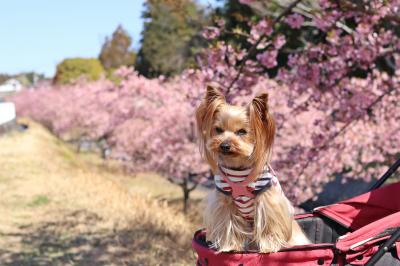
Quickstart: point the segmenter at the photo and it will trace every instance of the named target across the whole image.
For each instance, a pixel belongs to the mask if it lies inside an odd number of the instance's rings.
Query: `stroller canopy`
[[[331,205],[316,208],[313,210],[323,215],[332,219],[346,227],[352,230],[357,230],[364,226],[377,221],[387,216],[394,214],[400,215],[400,182],[384,187],[338,203]],[[374,224],[381,228],[384,225],[382,220],[380,223]]]

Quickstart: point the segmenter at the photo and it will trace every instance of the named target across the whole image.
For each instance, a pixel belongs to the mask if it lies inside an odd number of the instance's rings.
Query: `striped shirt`
[[[262,172],[255,181],[252,182],[247,178],[253,169],[237,170],[233,170],[220,166],[218,173],[214,177],[215,184],[217,189],[224,194],[232,196],[235,205],[242,216],[248,220],[253,220],[254,216],[255,208],[254,204],[256,196],[272,186],[274,186],[281,191],[282,191],[277,177],[271,173],[269,167],[266,166]]]

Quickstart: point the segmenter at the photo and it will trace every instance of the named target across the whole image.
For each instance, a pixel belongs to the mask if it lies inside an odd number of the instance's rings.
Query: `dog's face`
[[[229,167],[240,168],[246,168],[252,164],[251,156],[253,152],[255,142],[254,133],[251,128],[247,109],[243,107],[233,106],[227,104],[223,104],[218,109],[213,120],[210,137],[205,140],[206,149],[217,161],[219,163]]]
[[[205,98],[197,110],[196,114],[198,130],[200,137],[200,147],[205,157],[214,171],[219,163],[230,168],[247,168],[251,167],[262,168],[267,161],[269,152],[271,148],[275,131],[275,125],[273,119],[269,113],[267,104],[268,98],[268,94],[263,94],[253,99],[251,103],[247,106],[235,106],[227,104],[222,94],[214,87],[208,86]]]

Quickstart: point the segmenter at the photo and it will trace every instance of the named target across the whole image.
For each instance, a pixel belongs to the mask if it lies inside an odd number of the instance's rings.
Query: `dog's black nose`
[[[229,143],[227,142],[223,142],[220,144],[220,148],[222,152],[228,152],[230,151],[230,147],[231,147]]]

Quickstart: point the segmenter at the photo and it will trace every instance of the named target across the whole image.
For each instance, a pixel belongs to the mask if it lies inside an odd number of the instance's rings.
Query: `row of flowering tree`
[[[280,87],[274,90],[273,101],[279,100],[286,111],[275,113],[279,123],[278,140],[275,146],[274,163],[278,170],[289,195],[298,203],[313,195],[335,174],[340,173],[347,177],[370,179],[377,176],[400,155],[400,19],[400,0],[381,1],[377,0],[366,1],[330,0],[308,1],[271,1],[239,0],[242,4],[251,7],[256,14],[260,14],[260,19],[248,18],[246,27],[232,28],[222,20],[216,21],[215,26],[205,29],[204,34],[214,45],[199,61],[206,79],[219,82],[228,97],[234,102],[243,95],[253,93],[258,88],[271,91],[271,87],[261,81],[268,77],[274,79]]]
[[[88,82],[83,80],[71,85],[44,85],[34,90],[25,90],[11,99],[16,103],[19,116],[28,116],[43,124],[63,140],[77,142],[81,140],[102,144],[105,157],[122,161],[127,169],[134,172],[151,171],[159,173],[182,188],[185,212],[188,205],[189,193],[194,190],[199,182],[208,175],[208,168],[203,162],[197,150],[194,119],[194,103],[192,99],[197,98],[200,91],[201,85],[194,86],[183,77],[166,83],[161,79],[148,79],[137,74],[133,69],[124,67],[115,72],[121,79],[118,85],[105,79],[94,82]]]
[[[263,1],[242,1],[243,5],[247,5],[260,14],[256,19],[249,19],[245,29],[230,29],[224,20],[217,20],[215,26],[204,29],[204,35],[211,44],[198,59],[199,68],[185,71],[179,76],[166,80],[161,77],[157,79],[146,79],[127,67],[116,71],[121,78],[119,85],[106,80],[94,82],[78,82],[74,85],[52,86],[43,86],[34,91],[25,91],[13,98],[19,114],[31,117],[44,124],[61,138],[67,139],[83,138],[105,143],[110,151],[109,157],[124,161],[133,171],[155,171],[181,186],[186,209],[190,192],[203,180],[209,176],[208,167],[202,160],[197,149],[195,132],[194,111],[202,96],[206,83],[211,81],[219,83],[228,100],[233,103],[246,104],[252,96],[262,91],[270,93],[270,105],[279,126],[273,156],[273,162],[286,192],[297,205],[313,196],[338,172],[349,178],[363,178],[367,180],[377,176],[400,153],[400,47],[398,25],[399,1],[360,1],[354,4],[350,1],[311,1],[304,3],[299,0],[284,5],[275,13],[265,12],[268,8]],[[236,41],[225,36],[238,35],[241,42]]]

